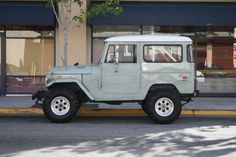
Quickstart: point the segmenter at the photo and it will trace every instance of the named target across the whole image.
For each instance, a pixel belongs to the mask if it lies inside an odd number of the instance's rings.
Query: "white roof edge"
[[[163,41],[182,41],[191,42],[192,40],[188,37],[178,35],[174,34],[176,35],[170,34],[159,34],[157,35],[135,35],[123,36],[111,37],[106,39],[105,41],[108,42],[113,42],[111,41],[117,42],[115,41],[119,42],[123,41],[128,42],[128,41],[139,42],[144,41],[142,42],[148,41],[146,42]]]

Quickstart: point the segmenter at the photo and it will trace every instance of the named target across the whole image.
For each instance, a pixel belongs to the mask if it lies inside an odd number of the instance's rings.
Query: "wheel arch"
[[[175,85],[171,84],[154,84],[150,86],[147,93],[146,97],[151,93],[161,90],[170,90],[176,92],[178,94],[180,94],[179,90],[177,89]]]
[[[94,100],[94,97],[93,96],[89,91],[82,83],[81,81],[72,79],[56,79],[58,80],[54,80],[48,83],[47,84],[46,86],[48,89],[53,88],[57,88],[57,87],[61,88],[65,88],[73,90],[74,92],[81,91],[91,100]]]

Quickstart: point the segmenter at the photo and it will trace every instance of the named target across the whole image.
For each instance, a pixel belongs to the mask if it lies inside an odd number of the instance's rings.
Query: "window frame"
[[[149,63],[179,63],[183,62],[183,45],[181,44],[144,44],[143,47],[143,58],[144,62]],[[146,60],[145,57],[145,46],[180,46],[181,48],[181,60],[180,60],[177,62],[151,62]]]

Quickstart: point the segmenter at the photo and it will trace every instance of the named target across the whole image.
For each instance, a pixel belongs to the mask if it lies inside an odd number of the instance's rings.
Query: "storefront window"
[[[45,75],[46,73],[54,64],[53,60],[54,56],[54,43],[53,39],[7,39],[7,75],[27,75],[32,76],[41,75]]]
[[[44,86],[44,77],[50,68],[54,66],[54,35],[53,31],[7,31],[6,33],[7,37],[6,42],[6,62],[7,84],[7,93],[18,93],[22,91],[25,93],[31,93]]]
[[[140,26],[129,26],[125,25],[124,27],[123,25],[117,26],[113,26],[104,25],[100,26],[94,26],[93,29],[93,37],[96,38],[106,38],[114,36],[127,35],[140,35],[140,30],[141,32]]]

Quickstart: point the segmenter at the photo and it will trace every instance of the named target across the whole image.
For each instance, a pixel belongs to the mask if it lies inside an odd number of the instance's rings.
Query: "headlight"
[[[48,72],[46,76],[45,81],[46,84],[50,82],[53,78],[53,72]]]

